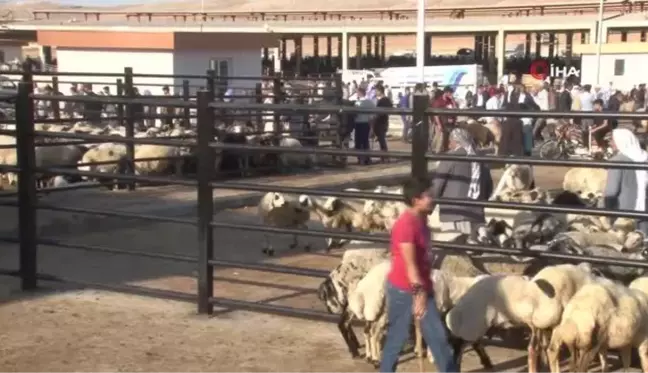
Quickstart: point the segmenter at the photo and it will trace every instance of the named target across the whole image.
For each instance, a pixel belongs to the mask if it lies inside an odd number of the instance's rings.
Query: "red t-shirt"
[[[440,97],[432,101],[431,106],[433,108],[454,108],[454,104],[453,101],[441,95]],[[443,124],[454,123],[456,117],[447,115],[438,115]]]
[[[429,292],[432,288],[432,283],[430,277],[431,265],[428,250],[431,234],[426,220],[415,215],[408,210],[402,213],[392,228],[391,235],[391,259],[392,264],[388,279],[393,286],[406,291],[411,291],[410,283],[400,246],[403,243],[413,243],[416,249],[415,258],[423,284],[424,289]]]

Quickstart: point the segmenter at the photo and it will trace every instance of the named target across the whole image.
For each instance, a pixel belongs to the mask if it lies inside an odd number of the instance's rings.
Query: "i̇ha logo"
[[[545,80],[548,78],[561,78],[565,79],[572,76],[580,77],[580,70],[572,66],[568,66],[558,67],[553,64],[551,64],[546,60],[536,60],[531,63],[530,68],[530,75],[534,78],[538,80]]]

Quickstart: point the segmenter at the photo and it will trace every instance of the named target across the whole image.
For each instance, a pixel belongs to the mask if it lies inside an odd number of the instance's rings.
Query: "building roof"
[[[334,20],[324,23],[314,23],[307,21],[284,22],[271,20],[262,22],[246,21],[231,22],[220,20],[193,21],[181,22],[160,18],[154,18],[148,22],[126,21],[120,17],[104,17],[99,20],[85,21],[72,18],[65,21],[61,19],[38,20],[14,23],[6,26],[10,29],[23,30],[75,30],[153,31],[230,32],[264,32],[287,33],[326,34],[339,33],[343,31],[350,33],[411,33],[416,31],[416,23],[411,20],[392,20],[388,21],[376,19],[361,20]],[[466,19],[427,18],[426,27],[427,32],[444,33],[513,31],[590,30],[597,19],[590,16],[537,16],[520,18],[495,17],[478,17]]]
[[[49,9],[41,7],[33,13],[34,19],[18,19],[5,23],[5,28],[17,30],[80,30],[147,31],[234,32],[258,32],[331,34],[346,31],[350,33],[415,33],[415,10],[408,3],[388,6],[394,0],[376,0],[370,9],[303,10],[302,5],[314,3],[294,0],[266,0],[266,4],[292,1],[294,6],[274,8],[294,10],[267,11],[265,5],[254,11],[244,10],[246,6],[259,0],[217,0],[226,8],[230,7],[238,10],[208,11],[211,0],[205,0],[206,12],[188,11],[185,6],[182,11],[164,10],[170,7],[162,5],[153,11],[142,6],[120,9]],[[486,6],[479,0],[470,0],[469,6],[462,0],[450,7],[429,7],[430,3],[446,4],[446,0],[437,0],[428,2],[426,31],[438,33],[465,33],[506,31],[510,32],[576,30],[592,29],[597,18],[598,2],[568,0],[531,5],[511,4],[505,0]],[[641,13],[626,13],[631,11],[627,2],[610,1],[605,4],[606,18],[605,27],[645,27],[646,17]],[[633,10],[644,10],[644,4],[636,1]],[[364,0],[359,2],[366,5]]]

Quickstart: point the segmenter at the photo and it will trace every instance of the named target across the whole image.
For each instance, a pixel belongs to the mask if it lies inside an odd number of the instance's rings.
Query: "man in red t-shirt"
[[[433,289],[430,276],[431,266],[429,255],[430,230],[427,224],[427,217],[432,208],[432,200],[428,192],[430,185],[429,180],[411,179],[403,187],[405,202],[409,207],[398,219],[392,228],[391,237],[391,267],[386,287],[388,315],[388,329],[380,368],[380,372],[394,372],[402,349],[408,338],[413,317],[419,319],[423,337],[431,351],[440,372],[455,372],[456,368],[448,342],[443,323],[438,313],[432,293]]]
[[[448,141],[448,134],[454,127],[456,120],[456,116],[448,115],[436,115],[432,117],[432,123],[434,131],[434,134],[432,142],[432,150],[437,153],[447,151]],[[453,90],[450,86],[444,88],[442,95],[435,97],[431,104],[431,108],[444,108],[442,109],[459,108],[453,97]]]

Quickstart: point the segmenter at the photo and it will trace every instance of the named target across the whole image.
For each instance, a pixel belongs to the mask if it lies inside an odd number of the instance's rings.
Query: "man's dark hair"
[[[598,105],[602,107],[603,107],[604,103],[602,99],[596,99],[593,101],[593,105]]]
[[[376,91],[376,93],[383,94],[385,93],[385,88],[381,85],[377,85],[375,89]]]
[[[452,87],[450,86],[445,86],[443,90],[444,93],[453,93],[454,91]]]
[[[413,205],[413,200],[416,198],[421,198],[422,195],[427,192],[430,187],[430,183],[429,179],[425,178],[420,178],[412,177],[403,184],[403,191],[404,201],[406,205],[411,206]]]

